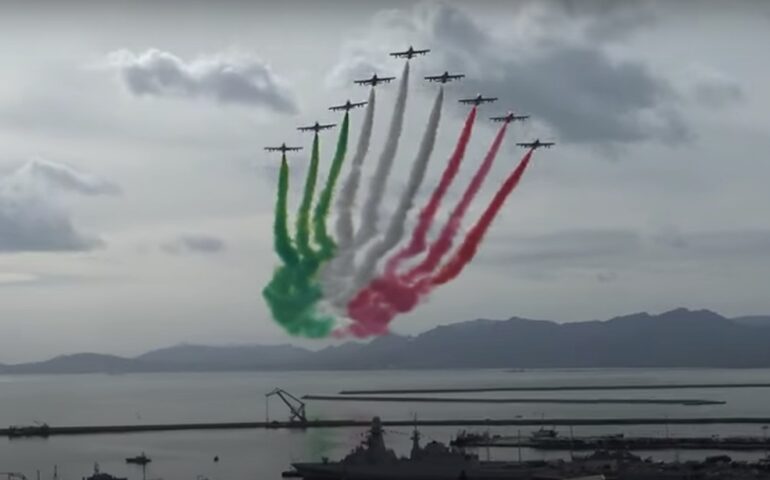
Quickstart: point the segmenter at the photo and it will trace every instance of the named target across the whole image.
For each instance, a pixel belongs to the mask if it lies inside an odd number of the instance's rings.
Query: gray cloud
[[[100,195],[115,195],[121,193],[120,187],[116,184],[92,174],[79,171],[65,164],[53,162],[41,159],[37,159],[26,163],[13,174],[13,180],[17,185],[20,181],[28,185],[38,182],[45,182],[48,186],[91,196]]]
[[[744,230],[684,233],[675,228],[667,228],[653,238],[658,245],[677,250],[680,255],[700,255],[712,257],[717,256],[741,256],[749,258],[770,256],[770,230]]]
[[[124,49],[108,54],[108,65],[118,70],[122,79],[130,92],[138,96],[205,98],[225,104],[238,104],[268,108],[274,111],[285,113],[295,113],[297,109],[293,96],[281,83],[269,67],[258,59],[246,55],[228,56],[220,54],[199,58],[190,62],[186,62],[173,54],[155,49],[150,49],[138,55]]]
[[[643,244],[641,236],[634,231],[618,229],[588,229],[584,230],[569,230],[538,235],[522,236],[510,236],[498,237],[490,246],[495,253],[488,256],[488,260],[496,262],[500,261],[508,264],[561,264],[568,262],[600,260],[615,256],[626,256],[635,254],[641,251]]]
[[[692,268],[705,268],[709,264],[717,265],[726,260],[731,262],[770,258],[770,230],[754,229],[683,232],[679,228],[667,227],[654,234],[646,235],[630,229],[601,229],[567,230],[529,236],[513,235],[498,237],[490,240],[485,252],[479,258],[487,265],[501,267],[521,267],[528,276],[535,272],[543,273],[572,268],[593,270],[597,280],[604,283],[616,280],[619,275],[618,269],[643,269],[653,265],[665,265],[673,267],[687,265]]]
[[[694,99],[699,103],[708,107],[721,108],[744,99],[744,92],[740,84],[733,80],[722,75],[712,72],[707,73],[702,73],[692,88]]]
[[[226,245],[224,241],[219,238],[210,235],[200,234],[183,234],[172,241],[162,244],[160,249],[170,254],[195,253],[210,254],[218,253],[226,249]]]
[[[58,193],[76,193],[86,195],[112,195],[118,193],[119,189],[115,184],[90,174],[79,171],[67,165],[41,160],[34,160],[26,163],[6,176],[0,177],[0,252],[57,251],[82,251],[94,249],[103,245],[103,241],[97,237],[80,232],[74,225],[68,214],[60,208],[56,200]]]
[[[341,62],[332,70],[335,76],[360,72],[391,48],[402,47],[406,39],[434,51],[420,63],[437,72],[447,70],[466,72],[467,78],[457,86],[465,94],[483,93],[498,96],[500,109],[513,108],[531,113],[535,119],[548,125],[562,142],[605,144],[621,144],[652,140],[678,142],[690,138],[690,132],[681,113],[679,96],[666,79],[661,77],[642,61],[631,58],[620,59],[612,56],[597,39],[610,35],[593,33],[590,29],[607,31],[616,26],[648,17],[646,10],[614,9],[600,21],[580,22],[581,30],[566,36],[563,31],[571,28],[568,16],[558,7],[559,14],[552,18],[553,2],[547,11],[540,3],[519,10],[517,21],[512,22],[504,39],[477,25],[463,10],[451,5],[426,4],[411,11],[394,11],[378,16],[364,38],[345,47]],[[563,20],[564,29],[551,24]],[[537,22],[544,22],[543,28],[538,33]]]

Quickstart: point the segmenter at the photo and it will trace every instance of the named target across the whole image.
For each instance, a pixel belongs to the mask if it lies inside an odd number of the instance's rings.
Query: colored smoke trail
[[[444,95],[443,85],[439,90],[430,113],[429,119],[405,188],[383,236],[375,242],[367,252],[354,276],[352,286],[348,295],[348,300],[371,281],[375,274],[377,262],[403,238],[407,216],[414,204],[414,200],[423,181],[434,146],[441,117],[441,111]]]
[[[319,163],[319,136],[317,131],[314,136],[310,164],[308,168],[302,200],[298,212],[296,224],[296,239],[297,249],[304,260],[311,259],[315,256],[310,244],[310,214],[317,178]]]
[[[371,88],[363,122],[355,154],[351,162],[351,168],[338,197],[336,205],[338,216],[335,226],[340,258],[350,247],[353,240],[353,222],[352,218],[353,208],[359,187],[363,163],[369,148],[373,127],[375,104],[375,89]]]
[[[338,140],[334,157],[332,161],[325,186],[321,193],[315,209],[313,218],[314,234],[315,241],[320,248],[315,257],[321,262],[327,261],[333,257],[337,246],[327,231],[326,225],[334,191],[345,157],[347,148],[349,124],[349,113],[346,111],[342,124]]]
[[[338,215],[335,225],[337,240],[337,254],[325,265],[320,274],[323,291],[330,298],[334,298],[344,292],[346,278],[352,274],[355,251],[353,247],[353,208],[359,187],[363,164],[369,149],[373,129],[375,105],[375,87],[370,90],[361,131],[355,153],[351,161],[350,170],[337,198],[336,207]]]
[[[428,202],[419,214],[418,223],[414,230],[409,244],[403,248],[388,260],[385,270],[388,277],[397,274],[398,268],[402,262],[423,252],[426,247],[426,238],[439,207],[451,184],[459,171],[471,135],[478,108],[474,106],[467,117],[454,151],[450,157],[439,183],[434,190]]]
[[[463,243],[452,257],[430,281],[433,286],[441,285],[450,281],[458,276],[466,265],[472,260],[486,232],[510,193],[516,188],[528,165],[534,149],[530,149],[525,155],[517,167],[509,176],[497,192],[485,211],[467,235]]]
[[[327,337],[331,331],[334,321],[331,317],[319,316],[315,311],[315,305],[320,299],[322,295],[321,289],[305,280],[310,276],[293,245],[288,229],[287,201],[289,182],[289,168],[284,154],[280,167],[274,225],[274,239],[276,251],[284,264],[275,271],[271,280],[262,292],[274,319],[290,334],[316,338]]]
[[[362,209],[360,225],[354,239],[354,246],[361,247],[376,235],[379,219],[380,207],[387,183],[397,151],[402,130],[408,92],[409,70],[409,62],[406,61],[400,82],[397,98],[386,141],[375,171],[370,182],[367,199]]]
[[[448,282],[460,274],[463,269],[473,258],[486,232],[508,196],[517,186],[529,163],[532,153],[530,149],[500,188],[480,218],[469,232],[461,246],[448,262],[433,276],[423,276],[411,285],[405,282],[405,276],[400,277],[383,275],[370,283],[367,288],[361,290],[348,305],[348,315],[356,322],[336,334],[340,337],[349,334],[360,337],[385,334],[389,324],[396,315],[410,311],[415,308],[421,298],[427,295],[437,286]],[[487,156],[491,165],[505,131],[504,127],[498,134]],[[452,245],[445,240],[452,237],[445,234],[453,221],[449,220],[440,237],[434,244],[442,243],[447,249]],[[468,189],[453,213],[453,217],[460,209],[460,205],[467,197],[472,185]],[[474,181],[479,176],[478,171]]]
[[[278,188],[274,222],[274,242],[275,250],[285,265],[296,265],[298,262],[298,256],[291,239],[288,229],[288,215],[287,211],[289,180],[289,169],[285,153],[282,157],[279,174]]]
[[[451,248],[455,237],[462,223],[465,213],[478,193],[491,168],[498,153],[508,127],[507,121],[499,130],[482,163],[477,170],[461,198],[458,202],[436,240],[431,246],[425,259],[403,276],[402,280],[410,284],[422,276],[433,273],[443,257]]]

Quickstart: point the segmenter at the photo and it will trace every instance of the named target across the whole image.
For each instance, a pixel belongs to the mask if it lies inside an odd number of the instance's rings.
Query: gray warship
[[[532,478],[533,470],[539,468],[532,464],[495,461],[480,461],[477,455],[466,452],[462,448],[450,447],[435,441],[427,443],[424,447],[420,445],[420,435],[416,428],[412,436],[412,446],[410,456],[406,458],[397,456],[394,451],[386,447],[380,417],[375,417],[364,441],[340,461],[330,461],[325,458],[322,462],[310,463],[293,463],[294,472],[286,472],[285,477],[302,478],[306,480],[396,480],[400,479],[419,480],[443,480],[466,479],[491,480],[523,478]]]

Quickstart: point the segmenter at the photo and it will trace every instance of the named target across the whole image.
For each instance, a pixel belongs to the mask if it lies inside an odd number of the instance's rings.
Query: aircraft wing
[[[429,50],[431,49],[422,49],[420,50],[413,50],[412,52],[413,54],[422,55],[426,54],[431,51]]]
[[[424,79],[425,79],[432,82],[435,81],[439,81],[444,77],[441,75],[434,75],[432,76],[425,76]]]
[[[321,130],[330,129],[336,126],[336,124],[327,124],[323,125],[319,125],[318,129],[319,128]]]
[[[288,151],[298,151],[302,150],[302,147],[286,147],[285,150]]]
[[[373,84],[375,82],[371,79],[368,79],[364,80],[354,80],[355,85],[356,84],[363,85]]]
[[[264,150],[271,152],[277,151],[281,151],[281,148],[279,147],[264,147]]]
[[[478,101],[475,99],[461,99],[457,101],[461,102],[459,103],[470,104],[474,104]]]
[[[465,75],[463,74],[454,74],[446,76],[450,79],[460,79],[465,77]]]
[[[479,101],[483,103],[491,103],[497,100],[497,97],[487,97],[485,98],[480,98]]]
[[[532,148],[537,146],[538,145],[534,142],[523,142],[519,143],[516,143],[517,146],[528,148]]]
[[[345,105],[341,105],[339,106],[335,106],[329,107],[329,110],[333,111],[337,111],[344,110],[348,107]]]
[[[395,77],[382,77],[377,80],[381,82],[386,82],[386,83],[391,81],[395,79]]]
[[[363,102],[359,102],[351,103],[350,106],[351,108],[355,108],[364,106],[369,102],[364,101]]]
[[[540,146],[546,147],[544,148],[549,148],[555,145],[555,143],[553,142],[542,142],[541,141]]]
[[[311,131],[315,129],[315,127],[311,126],[307,126],[309,127],[297,127],[297,130],[302,131]]]

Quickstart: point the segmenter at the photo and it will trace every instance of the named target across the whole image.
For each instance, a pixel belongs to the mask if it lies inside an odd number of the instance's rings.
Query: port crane
[[[290,410],[290,417],[289,421],[292,423],[306,423],[307,421],[305,407],[305,403],[298,398],[283,389],[277,388],[265,395],[266,399],[266,417],[269,422],[268,409],[268,404],[270,397],[275,396],[279,397]]]

